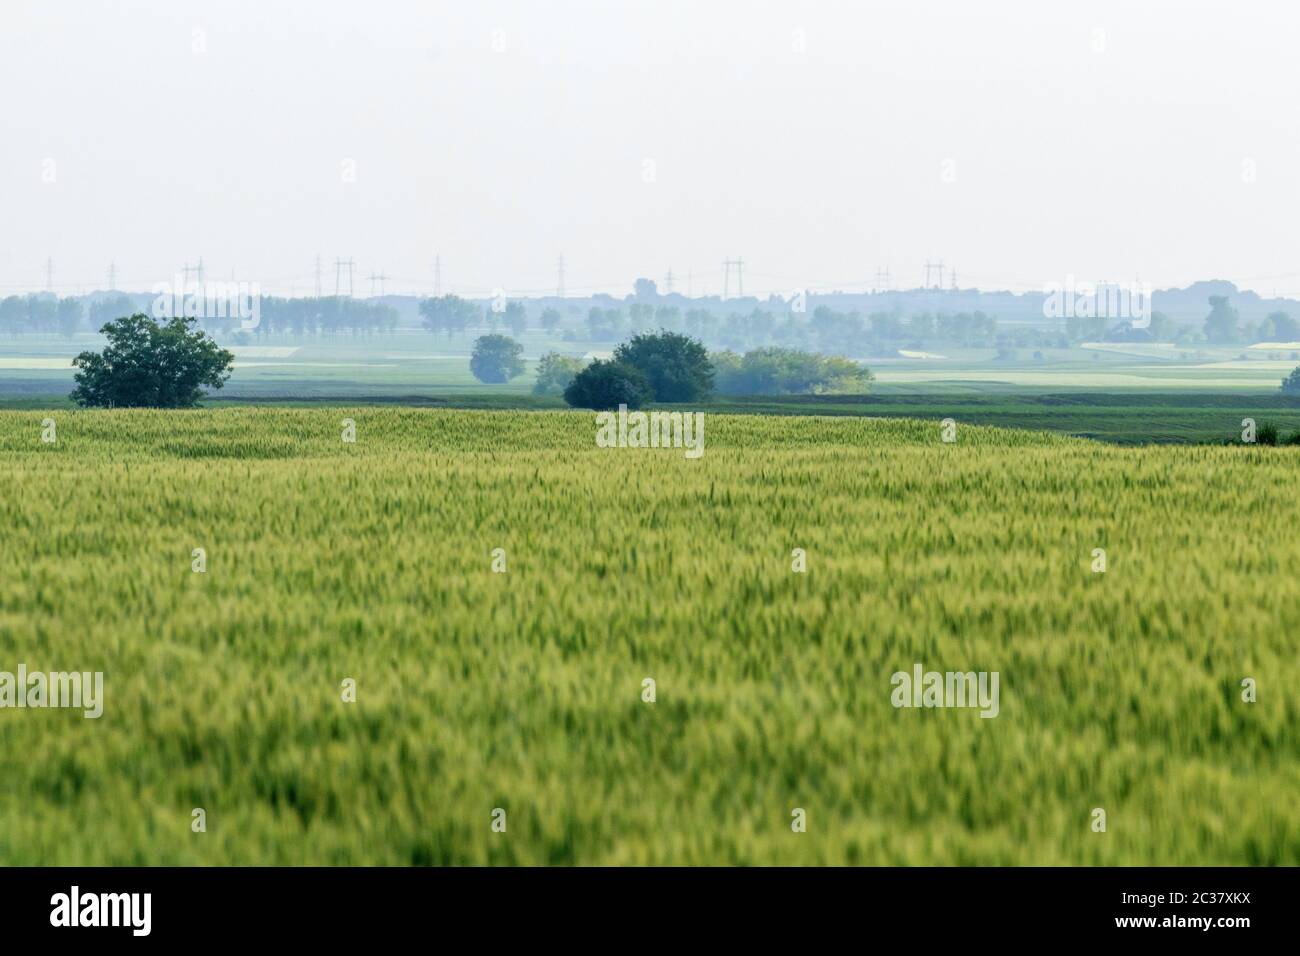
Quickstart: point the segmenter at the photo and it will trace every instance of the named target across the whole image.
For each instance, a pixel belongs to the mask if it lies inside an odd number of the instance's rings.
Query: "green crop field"
[[[975,388],[964,392],[904,393],[763,397],[718,397],[708,408],[721,412],[779,415],[857,415],[940,419],[951,417],[963,423],[1050,431],[1122,444],[1189,443],[1221,444],[1240,440],[1243,423],[1248,417],[1258,425],[1273,424],[1287,437],[1300,430],[1300,396],[1283,394],[1162,392],[1139,390],[1110,393],[1095,391],[1054,392],[1016,391],[987,391]]]
[[[103,671],[102,717],[70,709],[0,708],[0,864],[1300,864],[1300,505],[1297,448],[1107,445],[1059,435],[959,424],[955,443],[941,443],[937,422],[899,419],[708,414],[703,457],[690,461],[680,449],[597,448],[591,413],[383,408],[231,408],[190,411],[0,411],[0,671]],[[1000,712],[990,719],[969,708],[894,708],[891,674],[927,669],[1000,674]],[[792,571],[792,550],[806,550],[806,573]],[[1092,571],[1095,548],[1106,549],[1105,573]],[[806,812],[806,832],[792,832],[794,809]],[[1257,701],[1242,700],[1244,679],[1256,681]],[[1106,832],[1093,832],[1095,808],[1106,811]],[[343,442],[343,419],[355,420],[355,442]]]

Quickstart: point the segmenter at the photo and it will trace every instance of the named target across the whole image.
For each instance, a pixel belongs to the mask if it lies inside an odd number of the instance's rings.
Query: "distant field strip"
[[[874,371],[879,383],[997,382],[1015,386],[1049,387],[1062,389],[1079,388],[1096,389],[1146,387],[1168,389],[1259,389],[1277,391],[1284,374],[1270,367],[1278,363],[1262,362],[1218,363],[1196,366],[1157,366],[1137,368],[1130,371],[1028,371],[1020,369],[900,370],[895,366]],[[1213,370],[1217,375],[1200,371],[1194,376],[1186,374],[1190,368]]]
[[[34,357],[0,356],[0,369],[32,369],[47,370],[52,369],[69,370],[70,376],[73,372],[72,357]]]
[[[679,449],[596,448],[593,414],[367,408],[0,412],[0,670],[104,671],[104,713],[0,708],[0,864],[1298,864],[1300,856],[1300,497],[1295,494],[1300,448],[1121,447],[1038,433],[958,425],[955,444],[942,444],[936,421],[707,414],[704,457],[688,461]],[[1000,673],[1001,713],[989,720],[967,709],[895,709],[889,678],[919,662],[928,669]],[[207,833],[191,832],[193,809],[206,810]],[[509,814],[506,833],[491,830],[494,807]],[[807,832],[791,832],[793,809],[806,810]],[[807,551],[807,573],[792,572],[794,548]],[[1244,678],[1258,683],[1257,703],[1241,700]],[[1108,570],[1092,572],[1093,549],[1106,549]],[[1091,831],[1093,809],[1106,810],[1107,832]],[[55,419],[57,441],[42,443],[44,418]],[[356,703],[341,700],[344,679],[356,680]],[[206,572],[192,571],[193,549],[206,550]],[[355,420],[356,443],[343,442],[343,419]],[[642,702],[644,679],[656,681],[656,702]],[[508,570],[491,570],[499,547]]]

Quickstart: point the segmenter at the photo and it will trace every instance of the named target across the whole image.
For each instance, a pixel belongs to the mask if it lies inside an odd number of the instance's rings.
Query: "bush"
[[[581,359],[563,356],[553,351],[542,356],[538,363],[533,393],[540,396],[551,395],[561,395],[578,373],[582,370],[583,364]]]
[[[522,360],[523,347],[508,336],[497,334],[490,334],[478,338],[475,342],[470,362],[470,370],[480,382],[496,384],[504,383],[524,372],[524,364]]]
[[[655,402],[688,402],[706,399],[713,390],[714,370],[705,347],[698,341],[687,336],[662,330],[657,333],[638,334],[615,350],[614,360],[639,369],[649,383]]]
[[[1281,384],[1281,391],[1285,393],[1300,394],[1300,367],[1296,367]]]
[[[621,403],[634,410],[654,398],[653,390],[645,375],[637,368],[617,361],[594,360],[591,364],[577,373],[564,392],[565,401],[571,406],[594,409],[598,411],[616,409]]]
[[[711,358],[715,368],[717,388],[722,394],[737,395],[848,394],[862,394],[869,391],[873,376],[865,366],[841,357],[828,357],[791,349],[764,348],[752,350],[742,357],[730,352],[715,353]]]
[[[103,352],[84,351],[74,358],[76,387],[70,397],[81,407],[142,407],[177,408],[194,406],[204,394],[203,388],[220,389],[229,377],[234,355],[220,347],[203,331],[190,328],[196,323],[194,318],[172,318],[162,326],[146,315],[139,313],[105,323],[100,331],[109,341]]]
[[[1254,444],[1267,447],[1290,446],[1300,446],[1300,431],[1284,436],[1277,424],[1265,422],[1256,428]],[[1248,444],[1243,440],[1235,437],[1228,440],[1225,444],[1234,445]]]

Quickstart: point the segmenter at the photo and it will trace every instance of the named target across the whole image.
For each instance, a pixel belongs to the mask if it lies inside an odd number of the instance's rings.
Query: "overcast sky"
[[[719,292],[722,259],[744,257],[746,292],[787,292],[795,287],[865,289],[888,267],[895,288],[919,285],[925,261],[942,259],[962,287],[1027,289],[1052,281],[1141,278],[1161,286],[1225,277],[1261,291],[1300,293],[1300,108],[1300,4],[1275,2],[841,2],[374,0],[147,0],[108,2],[5,0],[0,5],[0,292],[44,288],[47,256],[60,293],[106,287],[110,260],[122,286],[141,290],[203,256],[208,275],[262,282],[265,292],[311,294],[317,254],[332,293],[336,258],[353,257],[358,294],[382,273],[387,291],[432,292],[435,254],[441,257],[444,292],[542,294],[555,290],[557,257],[565,256],[568,292],[629,292],[634,277],[675,275],[677,291]]]

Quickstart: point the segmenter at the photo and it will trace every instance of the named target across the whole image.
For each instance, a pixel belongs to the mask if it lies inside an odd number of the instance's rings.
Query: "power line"
[[[795,287],[819,294],[826,292],[863,293],[884,288],[894,292],[890,268],[875,268],[860,277],[832,281],[815,277],[754,273],[741,258],[722,261],[720,270],[702,270],[702,296],[717,295],[719,288],[709,294],[714,275],[723,272],[723,295],[767,295],[769,291],[783,292]],[[1029,278],[965,273],[969,292],[1041,293],[1046,281]],[[157,275],[132,278],[130,272],[124,277],[113,260],[99,278],[64,276],[61,287],[68,292],[78,288],[100,288],[107,277],[113,290],[145,288],[157,281]],[[1267,276],[1224,276],[1229,281],[1235,282],[1242,293],[1252,292],[1265,299],[1271,294],[1265,278],[1293,288],[1300,272]],[[961,289],[956,268],[930,259],[923,274],[923,289],[940,290]],[[620,295],[626,278],[606,281],[581,277],[577,286],[569,285],[566,258],[564,276],[564,295],[574,291],[575,297],[593,294]],[[0,290],[59,292],[51,256],[40,268],[44,275],[30,275],[27,282],[0,282]],[[428,290],[432,284],[436,295],[445,293],[438,255],[432,279],[428,273],[411,278],[383,276],[400,289]],[[316,262],[309,262],[308,268],[297,274],[257,278],[264,285],[289,289],[291,281],[311,291],[316,281]],[[336,295],[355,295],[357,272],[355,260],[338,258],[336,262]],[[557,292],[558,269],[549,286],[544,278],[533,287],[516,289],[516,294],[548,298]],[[180,271],[188,281],[206,277],[206,259],[188,260]],[[459,294],[480,297],[491,294],[491,286],[474,283],[471,278]],[[689,270],[684,292],[694,299],[694,269]],[[748,272],[752,287],[757,277],[759,289],[743,289],[744,272]],[[322,254],[319,280],[322,296],[326,279]],[[1168,281],[1156,288],[1183,288],[1186,284]],[[671,292],[676,293],[677,274],[672,270]],[[666,275],[661,279],[664,290],[670,289]],[[1295,297],[1295,292],[1284,290],[1279,295]]]

